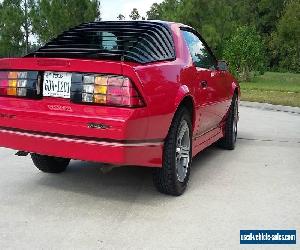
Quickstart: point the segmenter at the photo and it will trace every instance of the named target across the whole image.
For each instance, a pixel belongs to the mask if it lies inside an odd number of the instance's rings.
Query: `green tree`
[[[260,0],[258,3],[258,11],[257,15],[258,15],[255,20],[256,26],[258,30],[261,34],[269,35],[276,30],[276,26],[278,22],[282,15],[285,6],[284,4],[285,0]]]
[[[119,14],[117,18],[119,20],[125,20],[125,16],[123,14]]]
[[[272,57],[278,64],[279,68],[284,69],[289,71],[300,72],[300,14],[300,0],[292,0],[287,3],[285,11],[277,26],[277,31],[273,33],[271,45],[273,49]]]
[[[254,0],[250,1],[236,0],[227,0],[227,5],[231,6],[233,13],[234,13],[233,18],[239,25],[243,26],[248,25],[256,27],[257,31],[262,35],[269,35],[276,29],[276,25],[279,19],[284,8],[284,4],[285,0]]]
[[[226,44],[224,51],[224,56],[228,63],[231,71],[242,80],[250,81],[251,77],[250,73],[253,71],[258,71],[261,73],[263,73],[265,69],[265,64],[264,49],[261,37],[256,31],[254,27],[242,26],[237,29],[235,33],[232,37]]]
[[[24,23],[24,15],[23,11],[21,7],[22,1],[20,0],[4,0],[0,6],[0,57],[6,57],[17,56],[22,54],[24,49],[24,36],[22,28]]]
[[[139,20],[141,17],[137,9],[136,8],[132,8],[134,9],[132,10],[130,16],[129,14],[130,19],[135,20]]]
[[[23,3],[23,13],[24,17],[23,20],[23,25],[25,40],[25,53],[27,54],[29,51],[30,44],[29,43],[29,38],[31,30],[30,29],[31,24],[30,23],[29,11],[28,0],[24,0]]]
[[[37,36],[40,43],[44,43],[48,41],[56,36],[60,33],[64,31],[81,23],[88,22],[100,19],[100,13],[99,9],[100,3],[98,0],[71,0],[67,1],[63,0],[31,0],[30,5],[30,15],[32,19],[32,25],[33,31]]]
[[[272,39],[272,34],[276,29],[279,19],[280,19],[285,8],[285,3],[288,0],[254,0],[250,1],[234,0],[229,0],[230,2],[229,4],[233,6],[234,13],[234,17],[236,21],[239,25],[248,25],[256,27],[256,29],[262,37],[264,44],[266,48],[267,63],[268,67],[272,67],[277,64],[272,57],[272,48],[270,47],[270,43]]]
[[[154,3],[150,8],[150,10],[146,12],[147,16],[147,19],[150,20],[156,20],[161,19],[161,5],[157,3]]]
[[[161,4],[155,3],[151,6],[149,11],[147,11],[147,14],[148,20],[156,20],[161,19],[159,20],[174,21],[179,21],[179,7],[182,3],[182,1],[176,0],[164,0]]]

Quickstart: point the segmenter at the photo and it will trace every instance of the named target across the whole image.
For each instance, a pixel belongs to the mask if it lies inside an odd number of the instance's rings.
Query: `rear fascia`
[[[155,138],[147,136],[148,124],[148,112],[147,101],[145,107],[137,108],[112,107],[71,103],[68,99],[44,97],[40,100],[31,100],[23,98],[0,97],[0,145],[5,147],[54,156],[83,160],[96,161],[124,165],[135,165],[159,167],[161,163],[163,138]],[[27,58],[17,58],[13,59],[0,59],[0,70],[22,70],[90,73],[122,75],[130,78],[143,98],[143,86],[133,68],[134,64],[124,64],[120,62],[90,60],[70,59]],[[100,126],[88,126],[93,123]]]
[[[129,142],[123,141],[108,141],[96,138],[82,138],[65,136],[61,135],[45,134],[29,131],[10,129],[4,128],[0,128],[0,145],[8,148],[45,155],[81,160],[99,162],[120,165],[135,165],[149,167],[161,167],[161,155],[163,144],[160,142],[151,141],[147,142],[135,141]]]

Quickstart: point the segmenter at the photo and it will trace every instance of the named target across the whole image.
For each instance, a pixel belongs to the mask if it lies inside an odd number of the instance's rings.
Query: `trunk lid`
[[[0,127],[19,129],[23,131],[42,132],[54,134],[73,135],[80,136],[117,139],[124,139],[126,136],[123,129],[124,121],[132,116],[134,109],[127,108],[80,104],[74,104],[68,99],[49,97],[44,97],[39,100],[33,100],[24,98],[6,97],[0,97]],[[0,59],[0,71],[19,70],[38,71],[42,73],[46,71],[61,72],[84,73],[97,73],[115,75],[123,75],[123,67],[125,67],[125,74],[133,80],[136,84],[138,79],[131,66],[125,65],[121,62],[97,60],[91,60],[54,58],[13,58],[9,59]],[[100,124],[107,125],[110,129],[92,129],[88,124]]]

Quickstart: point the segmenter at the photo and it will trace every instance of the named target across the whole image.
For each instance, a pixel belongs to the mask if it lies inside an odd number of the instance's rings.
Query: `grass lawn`
[[[252,82],[240,82],[242,95],[242,100],[247,101],[261,102],[282,105],[300,107],[300,74],[267,72],[264,75],[255,77]]]

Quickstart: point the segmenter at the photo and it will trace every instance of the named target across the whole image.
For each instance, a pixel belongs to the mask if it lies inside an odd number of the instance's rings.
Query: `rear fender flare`
[[[241,95],[240,91],[240,87],[237,81],[233,81],[231,85],[232,85],[231,89],[231,93],[232,97],[232,99],[234,95],[237,90],[238,98],[239,99],[240,99],[240,95]]]
[[[195,121],[195,102],[190,91],[189,87],[186,85],[181,85],[177,92],[177,94],[175,100],[174,110],[174,114],[175,116],[175,114],[179,107],[182,103],[185,98],[188,97],[192,100],[193,105],[192,116],[192,126],[194,129]],[[174,115],[173,117],[174,119]],[[173,122],[173,119],[172,120]]]

